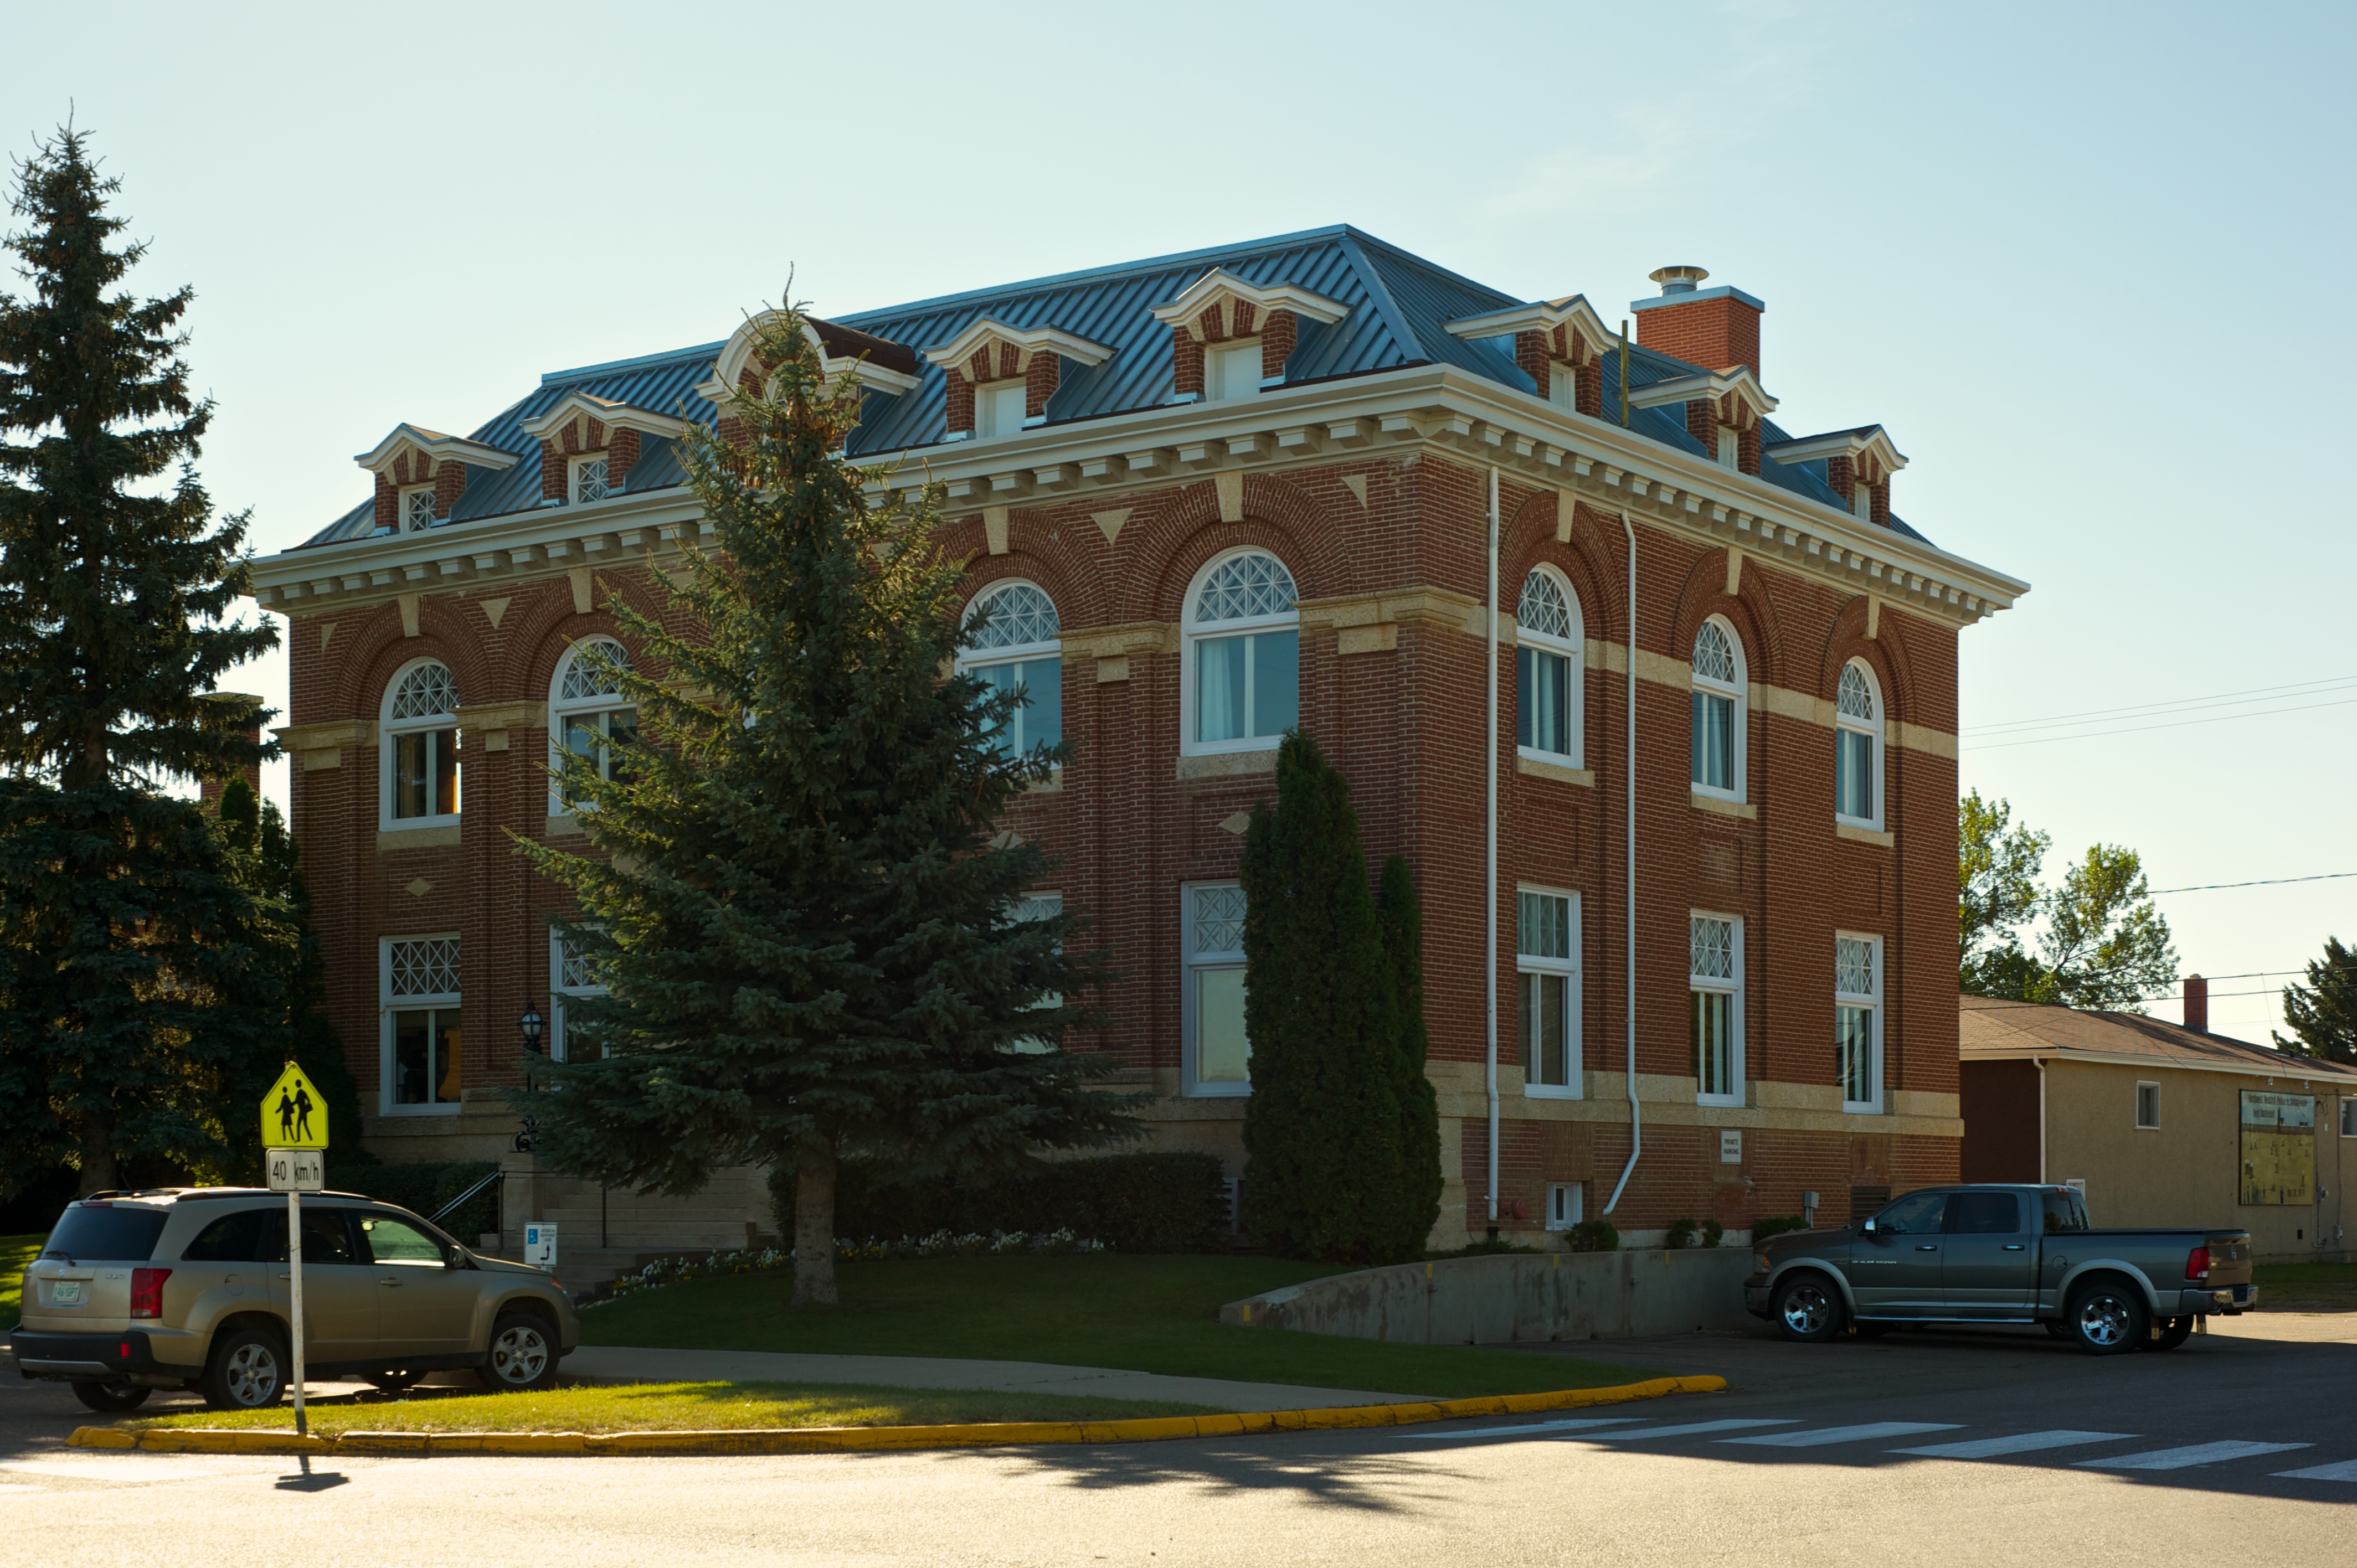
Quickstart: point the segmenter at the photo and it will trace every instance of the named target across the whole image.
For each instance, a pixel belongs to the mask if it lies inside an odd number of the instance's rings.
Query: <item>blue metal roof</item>
[[[1216,267],[1258,285],[1293,285],[1336,301],[1345,313],[1333,324],[1302,323],[1286,379],[1302,381],[1439,362],[1524,392],[1535,390],[1501,339],[1467,340],[1447,331],[1447,322],[1523,303],[1343,224],[1337,226],[1031,280],[833,318],[838,323],[921,351],[948,342],[985,315],[1013,328],[1056,327],[1114,350],[1099,365],[1068,364],[1045,412],[1050,424],[1164,404],[1174,395],[1171,333],[1151,313]],[[707,345],[547,374],[533,393],[469,434],[471,439],[520,456],[507,470],[470,469],[468,486],[454,507],[450,523],[533,510],[540,505],[538,444],[521,424],[576,391],[697,422],[711,422],[716,411],[693,388],[710,375],[721,344]],[[921,361],[918,386],[902,396],[869,391],[848,449],[855,457],[936,444],[946,437],[943,371]],[[672,442],[650,442],[624,486],[632,494],[683,482]],[[1676,411],[1656,408],[1633,411],[1629,428],[1663,445],[1706,456]],[[1803,497],[1837,507],[1818,464],[1787,467],[1767,461],[1761,478]],[[1631,345],[1629,382],[1634,388],[1703,368]],[[372,504],[363,502],[306,543],[322,544],[367,536],[374,530]],[[1605,418],[1618,422],[1619,349],[1604,357]],[[1771,424],[1765,439],[1786,438]]]

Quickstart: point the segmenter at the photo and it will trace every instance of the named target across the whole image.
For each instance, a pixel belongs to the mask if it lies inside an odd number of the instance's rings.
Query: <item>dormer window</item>
[[[1553,406],[1576,411],[1577,401],[1577,372],[1573,366],[1558,361],[1551,365],[1549,373],[1548,400]]]
[[[515,453],[404,423],[397,426],[371,451],[356,456],[356,464],[374,476],[373,534],[383,535],[414,533],[447,524],[468,489],[470,474],[479,478],[510,469],[518,460]]]
[[[609,499],[610,492],[608,485],[609,463],[606,454],[573,458],[570,467],[569,497],[575,505],[600,501]]]
[[[1263,380],[1263,353],[1261,340],[1257,338],[1211,347],[1205,354],[1205,401],[1226,401],[1257,395]]]
[[[434,485],[410,487],[400,492],[400,505],[404,532],[423,532],[432,527],[436,521],[436,496]]]
[[[984,439],[1019,434],[1027,421],[1027,381],[1014,380],[984,385],[975,391],[975,435]]]
[[[1853,486],[1852,512],[1853,516],[1862,521],[1871,521],[1873,512],[1873,486],[1859,483]]]
[[[1306,327],[1329,326],[1342,318],[1350,307],[1294,284],[1255,285],[1216,266],[1167,302],[1151,306],[1151,314],[1172,333],[1172,401],[1228,401],[1256,395],[1263,386],[1281,383]]]
[[[1732,425],[1722,424],[1717,427],[1717,461],[1721,467],[1733,470],[1739,467],[1741,442],[1740,432]]]

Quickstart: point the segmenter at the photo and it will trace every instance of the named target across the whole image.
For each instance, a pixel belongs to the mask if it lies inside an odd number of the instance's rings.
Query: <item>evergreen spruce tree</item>
[[[164,792],[171,779],[231,775],[264,754],[247,736],[262,716],[250,703],[205,699],[225,673],[275,644],[275,628],[229,619],[248,582],[242,515],[218,521],[192,467],[212,409],[190,397],[178,327],[191,291],[145,301],[114,290],[143,254],[108,209],[120,181],[98,176],[83,134],[67,129],[18,167],[13,211],[26,225],[6,240],[27,286],[23,297],[0,293],[0,1197],[25,1175],[64,1159],[78,1163],[83,1192],[119,1185],[121,1168],[189,1167],[223,1151],[224,1088],[280,1049],[276,953],[293,940],[282,913],[247,886],[236,855],[198,801]]]
[[[2336,938],[2327,938],[2323,957],[2307,964],[2308,985],[2285,987],[2283,993],[2285,1020],[2295,1035],[2290,1039],[2270,1031],[2276,1048],[2288,1052],[2357,1066],[2357,952],[2341,944]]]
[[[1248,1157],[1243,1202],[1249,1229],[1284,1254],[1336,1262],[1377,1263],[1404,1256],[1398,1210],[1405,1182],[1397,1004],[1346,780],[1298,731],[1286,735],[1278,753],[1276,805],[1260,804],[1248,829],[1241,879],[1245,895],[1246,1025],[1254,1053],[1243,1137]]]
[[[1444,1182],[1436,1092],[1426,1070],[1428,1043],[1424,1014],[1420,900],[1405,857],[1395,854],[1386,859],[1379,886],[1377,907],[1385,964],[1392,983],[1397,1030],[1397,1100],[1402,1123],[1400,1138],[1402,1184],[1392,1217],[1393,1228],[1382,1254],[1390,1261],[1412,1259],[1424,1251],[1438,1216]]]
[[[1016,900],[1050,875],[1042,852],[998,834],[996,819],[1015,794],[1048,775],[1062,747],[1006,756],[990,738],[1018,700],[942,671],[957,646],[960,566],[933,549],[937,497],[911,505],[870,501],[866,473],[838,457],[860,403],[851,377],[828,384],[797,312],[770,314],[759,347],[771,386],[740,398],[741,447],[693,427],[684,461],[718,548],[671,573],[672,611],[660,620],[608,601],[643,655],[616,678],[640,714],[635,739],[616,738],[612,779],[575,759],[561,777],[597,856],[519,845],[538,867],[573,890],[583,913],[574,929],[611,990],[570,1032],[568,1056],[511,1098],[537,1120],[541,1152],[563,1170],[641,1189],[690,1194],[723,1166],[783,1163],[796,1172],[794,1303],[834,1301],[834,1172],[848,1153],[924,1172],[1009,1163],[1034,1148],[1092,1145],[1135,1133],[1127,1101],[1092,1086],[1113,1064],[1101,1054],[1061,1050],[1063,1034],[1091,1016],[1076,1000],[1107,977],[1100,959],[1064,952],[1078,929],[1071,918],[1017,922]]]

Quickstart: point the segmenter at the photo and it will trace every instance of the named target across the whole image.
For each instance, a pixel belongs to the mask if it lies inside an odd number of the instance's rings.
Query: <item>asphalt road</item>
[[[229,1553],[319,1563],[1593,1563],[2148,1564],[2156,1561],[2348,1564],[2357,1550],[2357,1317],[2257,1315],[2169,1354],[2084,1359],[2032,1330],[1899,1336],[1803,1348],[1751,1334],[1562,1347],[1730,1378],[1731,1391],[1546,1418],[1257,1439],[952,1453],[696,1459],[352,1459],[326,1463],[70,1452],[60,1442],[83,1417],[65,1390],[0,1382],[0,1530],[19,1556],[188,1563]]]

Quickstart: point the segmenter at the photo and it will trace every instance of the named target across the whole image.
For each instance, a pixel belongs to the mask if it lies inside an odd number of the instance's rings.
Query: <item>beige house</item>
[[[2357,1071],[2140,1015],[1965,997],[1960,998],[1962,1175],[1965,1181],[2052,1182],[2082,1187],[2098,1226],[2147,1227],[2235,1223],[2248,1228],[2260,1262],[2351,1259],[2346,1194],[2357,1176]]]

